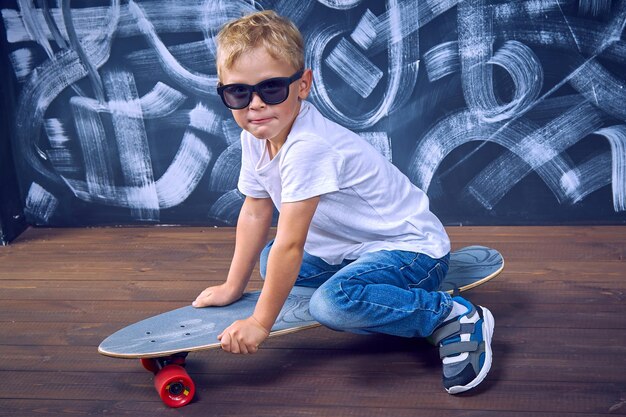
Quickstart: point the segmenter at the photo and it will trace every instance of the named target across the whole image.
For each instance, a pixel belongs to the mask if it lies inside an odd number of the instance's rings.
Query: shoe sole
[[[461,386],[454,386],[446,389],[449,394],[457,394],[473,388],[480,384],[486,377],[491,367],[492,361],[492,354],[491,343],[495,325],[495,320],[491,312],[486,307],[476,306],[482,309],[483,313],[483,326],[482,330],[485,343],[485,360],[483,366],[475,379],[468,384]]]

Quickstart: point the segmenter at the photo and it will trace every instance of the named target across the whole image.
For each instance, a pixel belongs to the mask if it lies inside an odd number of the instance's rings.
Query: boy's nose
[[[255,91],[254,93],[253,91],[251,101],[249,106],[252,108],[264,107],[266,104]]]

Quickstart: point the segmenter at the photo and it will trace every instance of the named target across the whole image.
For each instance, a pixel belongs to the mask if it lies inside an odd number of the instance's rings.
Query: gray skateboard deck
[[[196,308],[188,306],[157,315],[124,328],[113,334],[101,343],[98,350],[103,355],[126,358],[145,358],[166,356],[181,352],[189,352],[220,347],[218,335],[235,321],[249,317],[253,312],[261,291],[244,293],[240,300],[226,307],[216,307]],[[320,325],[309,315],[308,304],[315,288],[294,287],[280,313],[272,329],[271,336],[273,336]]]
[[[497,250],[482,246],[468,246],[451,253],[449,270],[439,288],[440,291],[445,291],[451,294],[458,292],[463,292],[483,284],[495,277],[504,269],[504,260],[501,254]]]
[[[154,358],[167,356],[182,352],[189,352],[220,347],[217,337],[224,329],[237,320],[248,318],[252,313],[261,292],[245,293],[240,300],[226,307],[211,307],[198,309],[191,306],[184,307],[149,318],[121,329],[104,340],[98,348],[99,353],[109,356],[123,358]],[[504,265],[503,259],[498,251],[483,246],[470,246],[451,253],[451,257],[449,271],[439,290],[451,293],[457,290],[461,292],[482,284],[493,278],[500,273]],[[294,287],[285,304],[273,328],[270,336],[276,336],[320,325],[310,316],[308,307],[309,301],[315,289],[303,287]]]
[[[140,358],[143,367],[154,373],[154,385],[162,400],[168,407],[181,407],[192,401],[195,393],[195,384],[184,368],[187,352],[220,347],[217,336],[234,321],[249,317],[252,313],[260,295],[259,291],[246,293],[240,300],[226,307],[195,308],[188,306],[149,318],[121,329],[104,340],[98,349],[101,354],[121,358]],[[451,253],[449,271],[439,290],[451,292],[465,291],[488,281],[500,273],[504,265],[502,256],[495,250],[479,246],[470,246]],[[294,286],[269,336],[275,336],[317,326],[319,325],[309,313],[309,301],[316,289]]]

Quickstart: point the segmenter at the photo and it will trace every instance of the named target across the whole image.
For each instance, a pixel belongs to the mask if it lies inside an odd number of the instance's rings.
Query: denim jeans
[[[367,253],[356,260],[345,260],[339,265],[330,265],[321,259],[305,252],[296,285],[318,288],[311,298],[310,311],[313,317],[322,324],[334,330],[365,334],[370,333],[382,333],[405,337],[427,337],[440,325],[449,314],[452,307],[451,297],[446,293],[436,291],[448,270],[449,254],[440,259],[434,259],[424,254],[405,251],[385,251]],[[260,255],[260,274],[265,278],[269,253],[273,243],[271,240]]]

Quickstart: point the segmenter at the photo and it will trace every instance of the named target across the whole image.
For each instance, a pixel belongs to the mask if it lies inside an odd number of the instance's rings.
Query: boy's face
[[[279,104],[269,105],[264,102],[256,92],[252,94],[252,98],[248,106],[238,110],[231,110],[237,124],[243,129],[260,139],[268,139],[275,145],[281,146],[285,141],[293,123],[300,110],[300,99],[305,99],[310,91],[312,75],[310,70],[306,70],[302,77],[289,85],[289,94],[286,100]],[[243,84],[254,85],[267,79],[278,77],[290,77],[299,70],[281,61],[275,59],[262,47],[257,47],[249,53],[241,55],[234,63],[231,68],[222,70],[223,77],[220,82],[224,85],[239,83]]]

